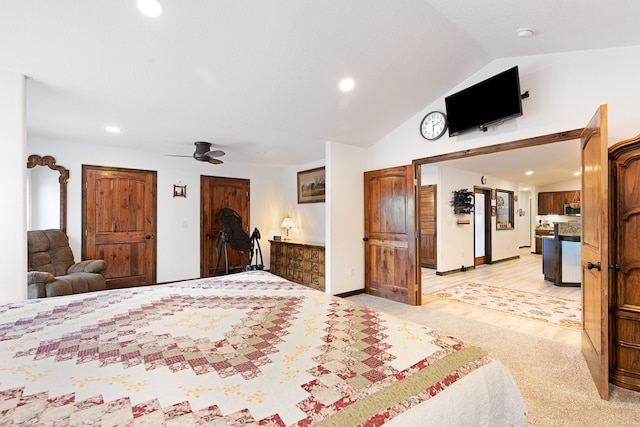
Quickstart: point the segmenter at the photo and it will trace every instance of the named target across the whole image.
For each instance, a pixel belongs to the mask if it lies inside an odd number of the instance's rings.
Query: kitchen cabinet
[[[572,190],[570,191],[542,192],[538,193],[538,215],[564,215],[564,205],[570,203],[579,203],[581,199],[581,190]]]
[[[548,236],[542,238],[542,252],[543,264],[542,262],[543,270],[544,280],[550,281],[555,283],[556,275],[556,260],[555,245],[555,241],[554,237]]]
[[[542,254],[542,240],[544,236],[548,236],[553,235],[554,232],[553,229],[536,229],[535,232],[535,253],[538,254]]]

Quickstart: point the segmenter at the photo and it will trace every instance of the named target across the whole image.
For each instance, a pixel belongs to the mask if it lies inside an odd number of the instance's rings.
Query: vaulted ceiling
[[[369,146],[496,58],[640,44],[637,18],[640,14],[640,2],[621,0],[481,0],[159,0],[165,13],[155,20],[138,13],[135,0],[0,0],[0,68],[28,76],[27,97],[28,131],[30,135],[80,143],[124,147],[136,146],[156,153],[191,154],[194,140],[210,141],[227,152],[227,163],[258,158],[262,163],[299,164],[323,158],[325,140]],[[344,77],[354,78],[355,88],[343,94],[337,86]],[[532,38],[517,38],[516,31],[524,27],[535,29]],[[122,133],[115,135],[104,132],[107,125],[119,125]]]

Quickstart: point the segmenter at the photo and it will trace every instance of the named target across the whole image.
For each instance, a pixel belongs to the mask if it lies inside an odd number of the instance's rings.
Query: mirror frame
[[[28,156],[27,165],[28,169],[37,166],[46,166],[55,171],[59,172],[60,175],[58,181],[60,185],[60,204],[59,208],[60,214],[60,228],[66,235],[67,215],[66,207],[67,205],[67,184],[69,177],[69,170],[62,166],[56,164],[56,159],[51,156],[41,156],[35,154]]]

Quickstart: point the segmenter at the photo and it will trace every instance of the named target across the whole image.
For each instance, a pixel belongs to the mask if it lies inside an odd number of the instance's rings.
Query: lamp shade
[[[287,217],[285,217],[281,225],[281,228],[289,229],[294,227],[295,225],[293,221],[290,216],[287,215]]]

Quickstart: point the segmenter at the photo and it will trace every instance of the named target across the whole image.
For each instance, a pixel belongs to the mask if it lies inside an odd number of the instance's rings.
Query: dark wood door
[[[436,211],[437,213],[436,205],[437,185],[429,185],[427,186],[421,186],[420,191],[419,214],[420,236],[420,263],[421,267],[433,269],[437,269],[437,250],[436,229],[437,222]]]
[[[108,289],[146,285],[156,283],[156,171],[149,171],[82,165],[82,186],[83,190],[82,211],[82,222],[85,232],[82,243],[82,259],[104,259],[108,265],[105,274]]]
[[[364,173],[365,199],[365,235],[364,239],[365,261],[365,293],[413,305],[421,305],[421,275],[416,252],[417,229],[415,218],[415,207],[416,187],[414,183],[414,166],[403,166],[393,168],[368,172]]]
[[[250,236],[249,226],[250,222],[250,204],[250,181],[246,179],[201,176],[201,277],[226,274],[226,263],[224,246],[219,238],[222,227],[219,221],[220,210],[224,208],[231,208],[242,218],[242,229]],[[229,273],[243,271],[246,266],[240,252],[227,245]],[[250,257],[250,253],[246,252],[245,256]],[[219,262],[217,251],[220,255]]]
[[[640,238],[640,166],[640,135],[635,138],[616,144],[609,149],[611,184],[611,210],[612,220],[611,265],[610,288],[612,295],[610,299],[611,305],[611,336],[610,375],[611,383],[640,392]]]
[[[607,206],[608,197],[608,152],[607,105],[601,105],[581,135],[582,161],[582,241],[581,249],[583,313],[581,343],[582,351],[601,398],[608,399],[609,367],[608,292],[609,222]]]

